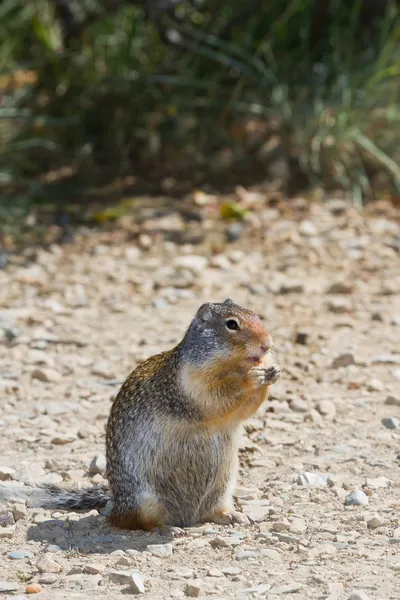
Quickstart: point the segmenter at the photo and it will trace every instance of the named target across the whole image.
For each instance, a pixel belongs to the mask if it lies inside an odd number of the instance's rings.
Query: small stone
[[[111,366],[106,362],[99,361],[92,366],[92,374],[102,378],[110,380],[115,379],[115,374]]]
[[[306,532],[307,527],[306,523],[301,519],[299,518],[293,518],[289,526],[289,532],[294,534],[297,535],[301,535]]]
[[[131,573],[128,571],[123,571],[113,570],[108,573],[108,576],[110,580],[114,583],[121,584],[130,584],[131,577]]]
[[[249,596],[247,595],[260,594],[265,594],[272,588],[271,584],[260,584],[252,587],[244,588],[238,590],[239,598],[244,595],[247,599]]]
[[[66,434],[59,434],[51,440],[51,443],[55,445],[65,445],[72,442],[76,439],[75,436]]]
[[[27,514],[27,509],[25,505],[21,503],[15,503],[12,508],[13,515],[16,522],[17,522],[26,518]]]
[[[182,255],[175,258],[173,262],[175,267],[183,268],[191,270],[195,274],[201,274],[206,267],[208,263],[208,259],[206,257],[198,255]]]
[[[104,565],[100,563],[91,563],[87,565],[86,565],[84,569],[84,572],[90,574],[102,574],[105,570],[106,569],[105,565]]]
[[[388,429],[395,429],[399,428],[400,424],[400,420],[394,417],[386,417],[381,420],[383,426]]]
[[[385,520],[381,517],[378,515],[374,515],[374,516],[370,518],[367,522],[367,527],[370,529],[375,529],[384,525],[385,524]]]
[[[216,536],[216,537],[210,540],[209,543],[212,548],[222,548],[235,546],[240,544],[241,540],[235,536],[229,537]]]
[[[295,343],[298,344],[303,345],[307,345],[309,337],[309,333],[304,331],[298,331],[295,338]]]
[[[187,581],[185,589],[185,593],[187,597],[199,597],[201,594],[203,590],[202,584],[200,580],[195,579]]]
[[[302,293],[304,290],[304,285],[302,282],[294,280],[289,280],[289,279],[282,283],[279,289],[279,293],[284,295],[294,293]]]
[[[323,416],[329,418],[334,418],[336,414],[336,407],[334,403],[330,400],[326,399],[317,403],[316,408],[319,413]]]
[[[235,576],[236,575],[240,575],[241,571],[242,570],[237,567],[225,566],[227,567],[221,567],[221,572],[225,575]]]
[[[4,528],[10,526],[14,525],[15,521],[14,516],[12,510],[11,510],[7,508],[2,508],[4,509],[0,509],[0,527]]]
[[[38,580],[40,584],[50,585],[56,583],[58,578],[57,577],[55,574],[43,574]]]
[[[386,405],[390,405],[400,407],[400,396],[397,396],[391,395],[387,397],[385,403]]]
[[[171,578],[174,579],[192,579],[195,577],[195,573],[193,569],[186,567],[178,567],[176,568],[171,570]]]
[[[27,558],[33,558],[33,553],[25,550],[20,550],[18,551],[13,551],[8,554],[8,558],[15,560]]]
[[[338,281],[331,284],[327,290],[328,295],[329,294],[341,294],[345,295],[350,294],[354,291],[354,288],[353,284],[345,282]]]
[[[337,296],[339,297],[334,297],[330,299],[327,303],[327,307],[330,312],[337,314],[342,314],[347,313],[352,311],[352,304],[350,300],[344,297]]]
[[[366,484],[365,482],[366,487],[370,489],[371,490],[391,487],[391,486],[393,482],[385,476],[380,476],[382,477],[372,478],[366,478]]]
[[[56,485],[62,483],[63,479],[61,475],[57,473],[48,473],[41,478],[40,481],[41,484],[45,484]]]
[[[308,237],[312,236],[316,236],[318,234],[318,230],[317,228],[312,221],[308,220],[304,220],[299,223],[298,230],[301,235]]]
[[[369,596],[362,590],[356,590],[352,592],[348,598],[348,600],[370,600]]]
[[[382,381],[376,378],[372,378],[368,383],[367,386],[367,390],[371,392],[379,392],[384,390],[384,385]]]
[[[354,365],[355,364],[355,360],[354,356],[350,353],[344,353],[335,358],[331,366],[335,369],[342,367],[346,367],[350,365]]]
[[[106,469],[106,458],[104,454],[97,454],[93,459],[90,465],[89,470],[89,474],[92,475],[101,474],[105,473]]]
[[[210,567],[207,572],[207,576],[212,577],[223,577],[224,575],[220,570],[214,567]]]
[[[400,563],[396,563],[396,564],[390,566],[390,569],[394,571],[395,572],[399,573],[400,571]]]
[[[296,478],[296,483],[299,485],[306,486],[314,488],[318,488],[327,486],[327,478],[312,472],[306,472],[299,474]]]
[[[38,368],[33,370],[31,374],[32,379],[36,379],[42,382],[50,383],[51,382],[55,382],[59,381],[61,377],[59,373],[55,369],[47,368]]]
[[[25,589],[26,593],[30,594],[39,593],[41,592],[43,588],[42,587],[39,583],[31,583],[27,585]]]
[[[5,466],[1,466],[0,469],[0,481],[5,481],[11,479],[11,476],[15,473],[15,469]]]
[[[144,578],[141,572],[139,571],[135,571],[130,574],[130,580],[129,584],[131,592],[134,594],[144,594],[145,592]]]
[[[9,592],[18,591],[19,587],[19,583],[11,582],[0,580],[0,593],[5,592]]]
[[[289,405],[291,410],[295,412],[302,413],[307,413],[309,409],[309,405],[306,401],[299,398],[298,398],[291,400]]]
[[[171,543],[166,543],[168,544],[153,544],[149,545],[146,547],[146,551],[150,552],[152,555],[161,558],[167,558],[172,555],[173,551],[173,547]]]
[[[369,501],[368,496],[361,490],[353,490],[345,499],[345,506],[360,505],[368,505]]]
[[[13,526],[4,527],[0,527],[0,538],[9,539],[13,538],[15,534],[16,529],[15,525],[11,525]]]
[[[258,553],[256,551],[250,550],[241,550],[237,552],[236,551],[235,558],[237,561],[242,561],[257,557]]]
[[[287,531],[289,528],[289,521],[286,519],[283,520],[275,521],[272,526],[273,531],[281,532],[283,531]]]
[[[271,595],[275,594],[277,595],[290,594],[295,593],[299,591],[304,588],[304,584],[294,582],[292,583],[284,586],[280,586],[274,587],[270,590]]]
[[[242,510],[244,515],[249,518],[256,523],[260,523],[267,520],[269,516],[270,508],[270,504],[268,500],[261,499],[257,500],[250,501],[242,506]]]
[[[39,560],[36,564],[36,566],[41,573],[59,573],[62,569],[61,565],[54,560],[50,555],[46,555]]]

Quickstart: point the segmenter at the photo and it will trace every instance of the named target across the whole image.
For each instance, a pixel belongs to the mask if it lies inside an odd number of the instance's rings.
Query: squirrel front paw
[[[279,379],[281,372],[281,367],[278,365],[273,365],[267,368],[257,367],[252,368],[249,372],[249,376],[250,376],[253,382],[256,387],[266,386],[270,385],[274,383]]]

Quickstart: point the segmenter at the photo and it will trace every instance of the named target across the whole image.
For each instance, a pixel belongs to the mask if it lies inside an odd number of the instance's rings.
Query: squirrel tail
[[[111,492],[106,484],[97,484],[90,487],[82,488],[71,488],[63,487],[51,484],[45,484],[35,487],[16,485],[9,485],[1,482],[0,487],[0,501],[19,500],[26,500],[27,507],[40,507],[50,509],[72,511],[88,511],[94,509],[100,509],[104,508],[109,500],[111,500]]]

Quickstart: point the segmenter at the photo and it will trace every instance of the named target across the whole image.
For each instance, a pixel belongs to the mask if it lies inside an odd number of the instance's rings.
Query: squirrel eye
[[[226,320],[226,328],[232,331],[236,331],[240,329],[240,326],[239,321],[233,318],[230,318]]]

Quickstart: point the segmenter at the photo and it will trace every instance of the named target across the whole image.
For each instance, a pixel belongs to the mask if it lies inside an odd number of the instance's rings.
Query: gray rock
[[[310,472],[305,472],[300,474],[296,478],[296,483],[299,485],[315,488],[319,488],[327,486],[327,477],[322,476],[318,474]]]
[[[397,429],[400,425],[400,420],[394,417],[386,417],[381,419],[381,421],[384,427],[388,429]]]
[[[13,551],[8,554],[8,558],[15,560],[27,558],[33,558],[33,553],[29,551],[25,550],[16,550],[18,551]]]
[[[185,595],[188,597],[193,597],[195,598],[200,596],[203,590],[202,582],[200,580],[194,579],[192,580],[187,581],[185,589]]]
[[[20,584],[15,582],[11,582],[0,580],[0,593],[5,592],[9,592],[18,591]]]
[[[304,585],[300,583],[294,582],[292,583],[284,586],[280,586],[274,587],[270,590],[271,595],[275,594],[278,595],[290,594],[295,593],[299,591],[304,588]]]
[[[130,577],[130,581],[129,583],[130,589],[133,594],[144,594],[145,592],[144,578],[141,572],[139,571],[135,571],[131,573]]]
[[[168,544],[151,544],[146,547],[146,550],[152,554],[154,556],[161,558],[167,558],[172,555],[173,551],[173,547],[171,543],[166,543]]]
[[[345,506],[360,505],[368,505],[369,501],[368,496],[361,490],[353,490],[345,499]]]
[[[109,579],[114,583],[120,584],[124,585],[125,584],[129,584],[130,586],[131,577],[131,573],[128,571],[123,571],[113,570],[108,573],[108,575]]]
[[[248,597],[247,595],[250,594],[250,595],[255,594],[265,594],[272,588],[271,584],[260,584],[255,586],[246,588],[239,589],[238,592],[239,596],[244,595]]]
[[[62,569],[61,565],[54,560],[50,555],[44,555],[36,564],[36,566],[41,573],[59,573]]]
[[[235,558],[237,561],[242,561],[250,559],[255,558],[259,555],[258,554],[257,552],[253,550],[241,550],[237,552],[236,551]]]
[[[368,383],[367,386],[367,390],[373,392],[379,392],[384,390],[384,385],[382,381],[376,378],[372,378]]]
[[[344,353],[335,358],[331,366],[335,369],[342,367],[347,367],[347,366],[355,364],[355,360],[354,356],[350,353]]]
[[[400,407],[400,396],[389,395],[386,399],[385,404],[388,405]],[[1,468],[0,470],[1,472]]]
[[[370,600],[369,596],[362,590],[355,590],[357,591],[353,591],[348,598],[348,600]]]
[[[11,479],[11,476],[15,473],[15,469],[5,466],[1,466],[0,469],[0,481],[3,481]]]
[[[0,508],[0,527],[4,528],[7,527],[14,525],[15,521],[13,513],[10,509],[6,508],[2,508],[1,510]]]
[[[295,412],[301,413],[305,413],[309,411],[309,406],[307,402],[306,401],[299,398],[298,398],[291,400],[289,405],[291,410]]]
[[[230,547],[238,545],[241,543],[241,540],[235,536],[236,537],[228,537],[216,536],[216,537],[210,540],[209,543],[210,544],[212,548],[219,548]]]
[[[381,477],[371,478],[366,478],[366,486],[370,489],[381,489],[391,487],[393,483],[390,479],[384,476],[379,476]]]
[[[104,454],[97,454],[93,459],[90,465],[89,470],[90,475],[103,474],[105,473],[106,469],[106,458]]]

